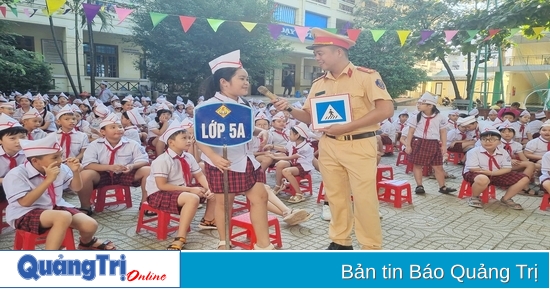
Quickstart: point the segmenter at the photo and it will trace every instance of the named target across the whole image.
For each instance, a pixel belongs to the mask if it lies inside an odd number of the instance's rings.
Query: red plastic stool
[[[425,178],[426,177],[430,176],[433,172],[433,168],[430,166],[423,166],[422,174]],[[408,174],[413,171],[413,166],[415,166],[411,163],[407,163],[407,165],[405,173]]]
[[[384,180],[386,181],[381,181],[377,183],[379,188],[384,189],[384,193],[378,195],[379,202],[380,201],[388,202],[393,204],[395,208],[402,208],[402,202],[405,201],[412,205],[412,199],[411,188],[410,184],[406,181],[400,180]],[[403,196],[403,190],[406,190],[406,194]]]
[[[143,229],[148,231],[155,232],[158,240],[166,240],[168,233],[170,233],[178,230],[179,226],[179,217],[157,209],[152,207],[146,202],[142,203],[139,213],[138,220],[136,229],[136,233],[138,233]],[[157,215],[152,217],[145,216],[145,211],[155,212]],[[174,226],[170,226],[171,221],[175,221],[178,225]],[[157,222],[157,227],[148,224],[153,222]],[[188,232],[191,230],[188,228]]]
[[[295,177],[299,184],[300,189],[303,195],[309,193],[311,196],[313,192],[311,173],[310,175],[309,173],[304,177],[295,176]],[[289,184],[288,185],[284,191],[289,194],[293,196],[296,194],[293,187]],[[302,182],[302,180],[307,180],[306,182]]]
[[[3,228],[8,227],[10,226],[2,220],[4,219],[4,218],[6,214],[5,211],[8,205],[8,202],[6,201],[4,201],[0,203],[0,233],[1,233]]]
[[[482,203],[488,203],[490,199],[491,198],[496,199],[496,191],[495,186],[491,185],[489,185],[481,194],[480,196]],[[461,186],[458,197],[459,198],[471,197],[472,195],[471,184],[463,179]]]
[[[543,196],[542,201],[540,206],[540,210],[544,210],[543,211],[547,210],[550,206],[550,194],[546,192]]]
[[[379,165],[377,168],[377,176],[376,178],[377,182],[384,180],[393,180],[393,169],[391,166],[385,165]],[[384,173],[388,172],[389,172],[389,176],[384,176]]]
[[[243,211],[249,211],[250,209],[250,205],[248,200],[245,196],[245,201],[241,201],[236,198],[234,199],[234,203],[232,209],[231,215],[233,215],[236,213]]]
[[[321,203],[319,202],[324,201],[324,196],[323,192],[324,188],[324,184],[325,183],[321,182],[318,193],[317,203]]]
[[[156,153],[156,147],[148,145],[147,145],[145,149],[146,149],[146,154],[147,152],[150,161],[155,160],[157,156]]]
[[[404,165],[408,165],[408,163],[407,159],[408,155],[405,153],[406,152],[400,151],[397,158],[396,162],[396,166],[398,166],[402,164]]]
[[[257,240],[250,218],[250,213],[246,213],[234,217],[231,219],[230,232],[231,245],[240,247],[244,249],[253,250],[255,244]],[[279,221],[276,216],[268,215],[268,227],[274,227],[274,232],[269,234],[270,239],[278,248],[282,247],[282,241]],[[236,240],[236,238],[245,235],[248,237],[246,238],[251,242],[241,242]],[[245,230],[236,233],[232,232],[234,227],[243,228]]]
[[[394,149],[393,144],[385,144],[384,147],[384,152],[385,154],[392,153],[393,153]]]
[[[450,162],[451,162],[456,165],[461,161],[464,155],[463,153],[455,152],[449,152],[448,155],[447,161]]]
[[[37,244],[38,245],[45,244],[46,240],[49,230],[44,233],[40,235],[34,234],[26,231],[20,230],[16,230],[15,235],[14,246],[14,250],[35,250]],[[62,248],[65,248],[67,250],[76,250],[72,228],[68,227],[65,236],[62,243]]]
[[[111,206],[121,204],[126,204],[127,209],[132,207],[132,200],[130,186],[110,185],[95,189],[92,193],[91,202],[95,204],[95,212],[102,212],[106,206]],[[116,198],[116,201],[106,202],[106,198],[112,198]],[[115,193],[107,194],[108,191],[113,191]]]

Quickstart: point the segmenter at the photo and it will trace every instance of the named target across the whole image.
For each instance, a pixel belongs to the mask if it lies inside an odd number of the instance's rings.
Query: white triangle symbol
[[[333,105],[329,105],[326,110],[321,119],[321,121],[337,120],[341,120],[343,119],[338,113],[332,106]]]

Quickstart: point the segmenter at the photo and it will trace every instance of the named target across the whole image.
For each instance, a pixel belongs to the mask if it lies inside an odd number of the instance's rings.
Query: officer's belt
[[[377,134],[374,132],[365,132],[367,133],[363,133],[352,135],[345,135],[335,136],[326,134],[327,137],[341,141],[345,141],[362,139],[367,138],[373,137]]]

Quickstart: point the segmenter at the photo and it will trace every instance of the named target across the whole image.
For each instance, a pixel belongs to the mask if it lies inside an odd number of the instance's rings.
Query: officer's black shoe
[[[353,250],[353,247],[351,246],[346,246],[338,244],[337,243],[331,242],[327,250]]]

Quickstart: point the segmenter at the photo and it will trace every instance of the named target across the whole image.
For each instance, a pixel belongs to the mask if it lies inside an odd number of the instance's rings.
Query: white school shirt
[[[462,135],[460,130],[458,129],[453,129],[447,132],[447,141],[446,146],[449,147],[450,147],[451,143],[455,141],[462,141]]]
[[[526,145],[525,146],[524,151],[526,151],[534,154],[539,156],[543,156],[548,151],[548,141],[544,140],[542,137],[538,137],[538,138],[528,141]]]
[[[41,139],[47,136],[47,133],[42,130],[43,129],[38,128],[31,131],[31,133],[32,139],[35,140]]]
[[[517,121],[513,123],[512,124],[513,129],[514,127],[515,133],[514,139],[517,141],[521,142],[522,139],[527,139],[528,125],[529,124],[523,124],[524,125],[524,129],[523,132],[520,132],[521,125],[523,125],[518,121]]]
[[[505,149],[505,145],[508,144],[510,145],[512,153],[511,158],[514,159],[516,158],[517,154],[523,152],[523,148],[522,144],[513,140],[512,139],[509,143],[501,139],[501,143],[498,147],[507,152],[509,152]]]
[[[16,108],[12,118],[16,119],[17,121],[21,121],[21,119],[23,115],[26,112],[21,108]],[[30,108],[29,109],[30,111]]]
[[[49,126],[48,127],[46,130],[52,132],[56,131],[57,129],[57,127],[55,121],[55,117],[53,113],[48,111],[47,111],[45,116],[44,117],[44,122],[50,122]],[[41,117],[44,111],[38,113],[41,115]]]
[[[146,116],[148,116],[150,114],[154,113],[155,111],[154,107],[150,106],[146,107],[144,107],[140,108],[141,112]]]
[[[5,177],[3,181],[3,185],[7,200],[9,204],[6,210],[6,220],[9,225],[14,227],[15,221],[29,212],[35,209],[40,209],[51,210],[54,206],[47,190],[30,206],[26,207],[20,205],[18,200],[23,197],[39,185],[44,182],[43,176],[27,161],[11,170]],[[61,164],[59,173],[53,184],[55,189],[56,201],[56,206],[71,207],[75,207],[63,200],[63,190],[68,189],[73,178],[73,173],[67,165]]]
[[[402,133],[403,130],[406,125],[407,122],[402,123],[398,120],[397,120],[393,122],[393,125],[396,133]]]
[[[393,123],[392,123],[387,119],[383,121],[380,129],[382,132],[383,133],[388,135],[392,142],[395,142],[396,132],[395,128]]]
[[[543,124],[543,122],[539,120],[536,120],[529,122],[527,126],[527,132],[532,134],[539,133],[540,130]]]
[[[480,168],[483,170],[489,170],[489,157],[485,153],[487,152],[485,148],[481,147],[475,147],[467,152],[466,161],[464,169],[464,173],[468,173],[471,169]],[[497,163],[500,168],[512,168],[511,162],[511,158],[507,152],[498,145],[493,155]],[[493,167],[492,171],[499,170],[493,163]]]
[[[149,158],[144,148],[138,143],[132,140],[122,137],[118,144],[113,148],[105,138],[100,138],[93,141],[89,144],[84,154],[82,162],[82,166],[85,167],[90,164],[93,163],[105,165],[109,165],[109,163],[111,152],[107,147],[114,149],[121,146],[123,147],[117,150],[113,164],[124,165],[124,166],[132,164],[143,163],[141,162],[149,163]]]
[[[71,140],[69,157],[75,157],[80,154],[81,149],[86,149],[89,144],[88,136],[85,133],[77,131],[74,129],[70,132]],[[62,144],[61,140],[63,135],[62,129],[58,129],[56,133],[58,142],[64,150],[62,155],[64,159],[66,155],[65,151],[67,150],[64,141]]]
[[[286,131],[287,130],[279,131],[275,130],[275,129],[270,127],[268,136],[269,135],[267,143],[270,144],[280,146],[286,146],[289,141],[289,137]]]
[[[129,126],[124,128],[124,132],[123,136],[127,138],[135,141],[139,143],[141,143],[140,134],[140,132],[136,126]]]
[[[550,151],[545,153],[544,154],[542,158],[541,169],[541,175],[539,178],[541,185],[543,181],[550,178]]]
[[[0,146],[0,178],[2,178],[6,176],[6,175],[10,170],[10,160],[8,156],[1,145]],[[25,162],[26,161],[26,157],[22,150],[13,156],[16,160],[17,165],[19,165]]]
[[[58,104],[54,106],[53,106],[51,110],[51,111],[54,115],[58,115],[56,114],[63,108]]]
[[[467,140],[475,140],[479,141],[478,137],[476,136],[480,135],[481,132],[479,130],[479,123],[478,126],[475,130],[465,132],[467,133]]]
[[[247,164],[248,159],[250,159],[255,169],[256,169],[261,165],[256,159],[250,143],[251,142],[237,146],[227,147],[227,153],[228,159],[231,163],[229,170],[236,172],[245,172]],[[238,102],[221,94],[218,91],[215,96],[201,103],[197,107],[204,105],[218,103],[237,103],[241,104],[246,105],[242,99],[243,98],[238,98]],[[215,166],[210,159],[203,153],[201,155],[201,159],[206,162],[212,166]],[[221,147],[210,147],[218,155],[222,156],[223,150]],[[197,127],[202,124],[196,123]]]
[[[424,136],[426,120],[426,115],[422,112],[422,116],[419,122],[417,124],[417,116],[415,115],[409,118],[407,123],[410,127],[415,128],[414,137],[432,140],[441,140],[440,130],[444,128],[447,124],[447,119],[439,113],[436,115],[432,115],[433,118],[430,120],[430,124],[426,133],[426,136]]]
[[[78,130],[88,135],[91,135],[90,123],[89,122],[85,120],[81,120],[75,127],[76,128],[78,128]]]
[[[314,154],[314,150],[312,146],[307,141],[303,141],[302,143],[296,146],[295,142],[288,142],[286,148],[288,152],[288,156],[293,155],[293,148],[296,147],[298,152],[296,152],[300,157],[296,160],[290,160],[290,162],[295,161],[300,164],[305,172],[308,172],[314,169],[313,163]]]
[[[172,185],[181,186],[186,186],[188,185],[185,180],[183,171],[180,160],[176,158],[177,154],[172,150],[168,148],[167,151],[158,156],[152,163],[151,166],[150,174],[147,178],[146,183],[146,190],[149,196],[150,195],[161,190],[156,185],[155,177],[162,177],[167,178],[167,183]],[[190,167],[191,177],[195,174],[201,171],[200,167],[191,153],[183,152],[181,156],[186,160]]]
[[[147,140],[149,140],[149,139],[158,137],[160,136],[151,131],[154,129],[159,129],[160,131],[160,126],[154,119],[147,124],[148,130]]]
[[[179,112],[177,109],[173,111],[173,117],[174,115],[178,117],[181,121],[188,117],[188,116],[184,109],[182,112]]]
[[[87,120],[89,124],[90,132],[91,134],[91,129],[94,129],[98,131],[99,133],[100,129],[100,125],[103,120],[103,118],[99,117],[95,117],[95,113],[91,113]],[[92,133],[93,136],[97,136],[98,138],[102,137],[101,135]]]
[[[451,119],[447,119],[446,127],[447,131],[450,131],[454,129],[457,129],[458,126],[456,122],[452,121]]]

